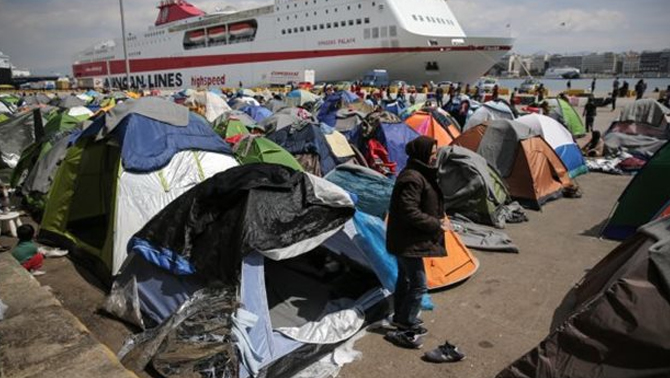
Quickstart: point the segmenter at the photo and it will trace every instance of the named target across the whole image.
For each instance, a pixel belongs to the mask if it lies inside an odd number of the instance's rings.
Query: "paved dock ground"
[[[98,341],[82,323],[55,298],[47,286],[43,286],[8,253],[1,253],[0,258],[0,298],[8,307],[0,324],[0,377],[60,377],[83,378],[94,377],[133,378],[135,374],[125,369],[110,349]]]
[[[617,242],[598,239],[597,232],[631,177],[592,173],[576,178],[584,194],[582,199],[561,199],[547,204],[541,212],[527,211],[530,222],[509,226],[506,230],[520,249],[520,254],[506,254],[474,251],[481,264],[480,270],[466,282],[453,288],[431,294],[436,309],[422,314],[430,333],[422,350],[408,350],[395,347],[383,340],[382,334],[372,332],[357,343],[355,348],[363,353],[362,359],[344,367],[339,376],[345,378],[374,377],[491,377],[537,344],[547,335],[554,311],[569,289],[598,261],[617,246]],[[76,266],[68,259],[48,259],[44,268],[48,273],[38,278],[40,283],[50,286],[56,298],[89,329],[96,338],[116,353],[131,330],[121,323],[106,317],[98,311],[104,299],[104,292],[95,279],[85,270]],[[454,364],[431,364],[421,361],[420,355],[446,340],[456,344],[468,355],[465,361]],[[608,109],[600,109],[595,128],[604,131],[619,111],[612,112]],[[1,237],[0,244],[11,245],[13,240]],[[0,282],[0,298],[7,289]],[[632,100],[619,99],[620,107]],[[100,376],[109,374],[95,374],[93,369],[88,376]],[[7,327],[6,321],[0,323],[0,327]],[[62,317],[71,316],[66,311]]]

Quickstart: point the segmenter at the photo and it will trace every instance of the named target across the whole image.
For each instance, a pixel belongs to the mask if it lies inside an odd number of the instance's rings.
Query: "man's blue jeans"
[[[398,275],[394,297],[394,310],[395,314],[393,318],[394,322],[410,327],[418,325],[418,316],[421,306],[422,297],[427,292],[426,277],[423,260],[422,258],[406,257],[397,257],[398,265]]]

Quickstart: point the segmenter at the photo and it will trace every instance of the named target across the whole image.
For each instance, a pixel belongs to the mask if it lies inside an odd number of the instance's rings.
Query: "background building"
[[[607,52],[600,54],[595,54],[595,53],[583,56],[582,59],[581,72],[584,74],[616,74],[617,56],[613,53]]]

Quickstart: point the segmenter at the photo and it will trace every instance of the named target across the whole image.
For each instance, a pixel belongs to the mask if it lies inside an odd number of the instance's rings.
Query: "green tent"
[[[38,141],[36,141],[24,149],[22,153],[19,161],[12,174],[10,182],[11,186],[16,186],[20,184],[26,173],[30,171],[40,158],[50,151],[54,142],[61,138],[63,134],[68,133],[74,129],[84,120],[88,118],[88,115],[76,116],[71,116],[67,114],[67,110],[49,117],[47,123],[44,127],[44,136]]]
[[[218,124],[214,127],[214,131],[225,139],[227,139],[239,135],[248,135],[249,131],[242,121],[235,119],[229,119],[224,122]]]
[[[560,98],[546,100],[552,109],[549,116],[561,123],[570,131],[573,136],[578,137],[584,136],[586,133],[586,129],[579,114],[575,110],[568,102]]]
[[[296,159],[287,151],[272,141],[264,137],[259,137],[251,135],[240,140],[234,151],[237,159],[241,164],[266,163],[282,165],[299,171],[303,171],[302,167]]]
[[[620,197],[612,215],[602,233],[607,238],[618,240],[622,240],[635,233],[637,228],[649,222],[662,210],[664,205],[670,201],[670,142],[667,142],[651,159],[629,184]]]

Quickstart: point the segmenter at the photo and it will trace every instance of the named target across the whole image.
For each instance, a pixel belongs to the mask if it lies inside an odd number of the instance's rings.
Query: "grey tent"
[[[478,223],[495,226],[500,228],[504,228],[505,220],[501,209],[511,198],[503,180],[497,172],[483,157],[468,149],[458,146],[446,146],[440,149],[438,156],[438,182],[444,196],[445,210],[450,214],[460,214]]]
[[[55,103],[52,105],[55,105],[61,108],[67,108],[67,109],[80,106],[84,106],[86,105],[86,101],[81,99],[80,98],[75,96],[69,95],[58,100],[54,100]]]
[[[507,102],[500,100],[498,101],[490,101],[483,104],[471,115],[463,127],[463,131],[464,131],[488,121],[503,119],[512,120],[516,118],[513,111]]]
[[[650,157],[670,138],[670,109],[652,99],[641,99],[625,107],[617,121],[613,122],[604,137],[605,147],[604,155],[617,155],[621,150],[632,154]]]
[[[18,162],[24,148],[33,143],[35,139],[34,130],[34,120],[32,112],[26,112],[9,119],[0,124],[0,168],[14,168]]]
[[[670,218],[666,217],[650,223],[640,228],[636,234],[618,247],[590,270],[579,284],[570,291],[555,314],[551,333],[537,346],[499,373],[496,378],[540,378],[569,377],[573,378],[648,377],[670,377],[670,244]]]

